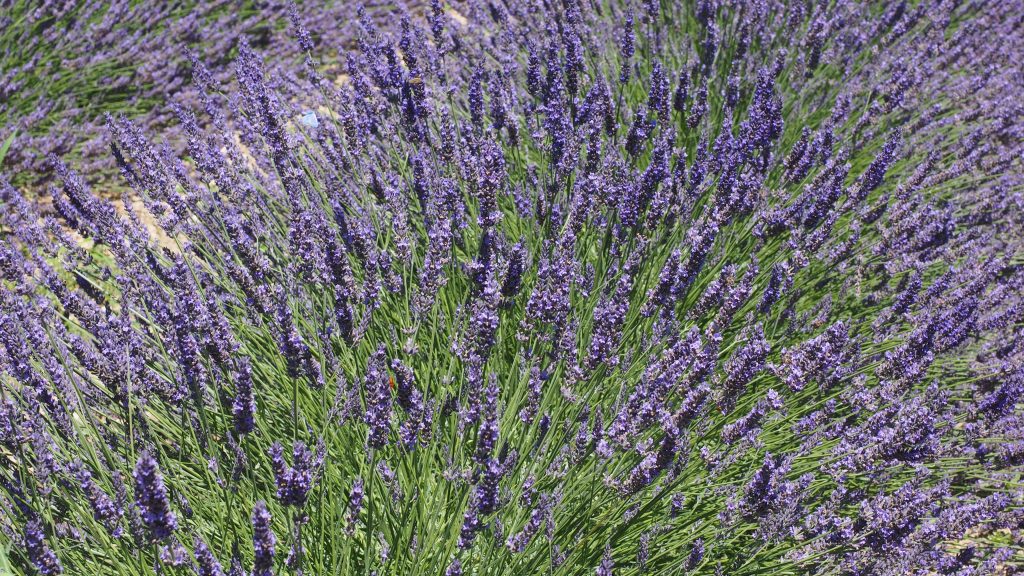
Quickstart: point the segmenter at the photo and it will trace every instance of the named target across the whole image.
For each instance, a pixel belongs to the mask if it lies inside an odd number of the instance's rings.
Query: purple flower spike
[[[290,466],[284,461],[283,448],[280,443],[273,443],[269,453],[277,487],[277,497],[282,505],[301,508],[305,503],[314,481],[323,463],[324,455],[322,445],[316,454],[309,450],[303,442],[298,441],[293,445],[292,465]]]
[[[224,576],[224,572],[220,563],[202,538],[196,535],[194,543],[194,554],[196,561],[198,576]]]
[[[611,545],[606,545],[599,564],[595,572],[596,576],[614,576],[614,565],[611,553]]]
[[[387,372],[386,352],[382,344],[374,353],[370,360],[364,381],[366,396],[365,421],[369,428],[368,444],[373,448],[381,448],[387,445],[391,433],[392,417],[392,397],[390,385],[391,379]]]
[[[63,573],[63,568],[55,553],[47,544],[41,522],[37,520],[30,520],[25,527],[24,534],[26,551],[31,563],[42,576],[51,576]]]
[[[139,459],[134,472],[136,505],[140,512],[142,521],[154,540],[161,541],[170,537],[177,527],[177,520],[175,514],[171,511],[167,488],[165,486],[155,458],[147,450]]]
[[[254,555],[253,576],[271,576],[273,572],[275,549],[277,541],[271,525],[271,515],[263,501],[258,501],[254,507],[252,517]]]

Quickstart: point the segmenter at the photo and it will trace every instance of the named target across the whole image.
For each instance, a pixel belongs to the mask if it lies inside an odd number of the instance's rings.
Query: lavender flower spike
[[[255,505],[252,516],[254,556],[254,562],[252,576],[271,576],[273,572],[276,540],[271,524],[271,515],[263,501],[259,501]]]
[[[141,515],[142,522],[149,531],[152,538],[158,541],[166,540],[177,529],[177,518],[171,509],[167,490],[155,459],[149,451],[142,454],[137,463],[134,473],[136,505]]]

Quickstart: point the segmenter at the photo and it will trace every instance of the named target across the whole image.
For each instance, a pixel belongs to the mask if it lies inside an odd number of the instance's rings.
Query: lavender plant
[[[286,10],[290,40],[305,60],[293,78],[279,77],[253,42],[239,39],[230,89],[200,56],[190,60],[196,98],[170,107],[178,125],[163,141],[122,114],[106,116],[107,142],[128,191],[117,205],[91,189],[84,175],[55,155],[46,203],[0,180],[0,537],[16,570],[26,573],[203,574],[1007,574],[1024,568],[1024,342],[1022,246],[1022,15],[1018,2],[697,2],[434,2],[426,9],[359,10],[340,72],[320,59],[331,39],[312,31],[298,9]]]
[[[243,38],[262,46],[274,46],[267,58],[278,78],[288,77],[302,60],[302,48],[288,40],[287,16],[289,5],[284,2],[195,2],[136,3],[119,0],[111,2],[83,2],[79,0],[36,2],[11,0],[0,7],[0,143],[11,142],[0,159],[12,182],[35,187],[49,181],[48,155],[55,154],[74,159],[93,182],[102,183],[104,190],[118,187],[117,170],[109,154],[104,125],[105,113],[128,114],[148,129],[169,133],[175,131],[174,116],[167,101],[196,105],[197,94],[189,72],[191,52],[201,52],[206,60],[222,67],[233,59],[239,41]],[[350,24],[356,8],[347,2],[303,3],[292,8],[304,26],[342,46],[351,42]],[[280,84],[279,90],[303,89],[297,84]],[[225,82],[231,78],[217,69],[218,78]],[[338,51],[332,46],[328,52],[333,62]]]

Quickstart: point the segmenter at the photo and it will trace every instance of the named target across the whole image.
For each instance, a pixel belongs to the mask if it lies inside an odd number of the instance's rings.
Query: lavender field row
[[[330,575],[758,575],[1003,576],[1024,572],[1024,5],[1017,1],[687,0],[435,0],[409,3],[0,2],[0,573],[239,576]]]

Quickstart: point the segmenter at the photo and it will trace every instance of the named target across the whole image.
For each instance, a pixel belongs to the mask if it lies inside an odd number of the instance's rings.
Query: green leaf
[[[0,147],[0,166],[2,166],[3,161],[8,151],[14,140],[17,135],[17,130],[13,131]]]
[[[10,548],[3,545],[0,549],[0,576],[13,576],[14,572],[9,560]],[[0,152],[0,161],[2,161],[3,156],[13,139],[13,134],[4,144]]]

